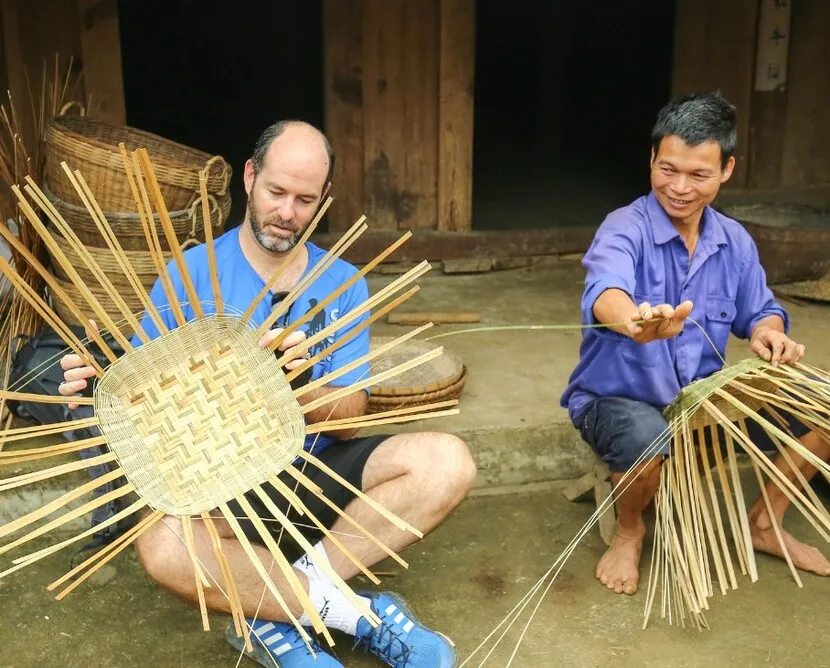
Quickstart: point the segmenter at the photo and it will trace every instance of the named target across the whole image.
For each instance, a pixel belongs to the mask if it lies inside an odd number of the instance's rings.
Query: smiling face
[[[246,221],[250,226],[253,237],[264,250],[277,254],[287,253],[295,246],[317,211],[322,199],[328,191],[329,160],[322,137],[312,129],[299,125],[287,127],[281,135],[274,139],[266,152],[258,174],[251,159],[246,163],[244,179],[248,198]]]
[[[651,168],[651,182],[652,188],[659,202],[669,217],[675,224],[684,225],[697,224],[700,219],[704,208],[714,200],[718,193],[720,186],[730,178],[735,164],[735,158],[731,156],[723,166],[720,145],[715,141],[709,141],[691,147],[675,134],[661,139],[657,153],[652,149]]]

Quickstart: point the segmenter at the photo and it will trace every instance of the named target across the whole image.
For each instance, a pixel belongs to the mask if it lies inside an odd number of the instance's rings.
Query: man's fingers
[[[62,396],[69,397],[77,394],[83,391],[87,386],[87,381],[83,379],[72,381],[64,382],[59,385],[58,390]]]
[[[283,366],[285,370],[293,370],[297,368],[307,361],[304,359],[295,359],[285,363]]]
[[[794,364],[804,356],[800,354],[801,345],[790,339],[787,339],[785,343],[784,350],[782,354],[781,361],[782,363],[791,365]]]
[[[278,337],[284,330],[282,329],[272,329],[267,332],[263,335],[259,341],[259,347],[264,348],[269,347]]]
[[[76,354],[68,354],[61,358],[60,363],[61,368],[65,371],[79,367],[84,366],[84,362],[81,357]]]
[[[750,346],[751,350],[760,357],[766,361],[770,361],[771,357],[771,353],[768,347],[761,341],[757,339],[752,339]]]
[[[280,350],[285,351],[304,342],[307,337],[303,331],[295,331],[290,334],[280,343],[279,348]]]
[[[693,301],[687,300],[677,306],[674,310],[673,317],[677,320],[683,320],[687,319],[690,315],[693,309]]]
[[[97,324],[95,320],[90,319],[85,327],[85,331],[86,335],[89,339],[93,339],[93,333],[97,334],[99,331]]]
[[[87,379],[96,375],[96,370],[90,366],[82,366],[84,367],[73,368],[65,371],[64,376],[64,380],[68,382],[75,381],[83,379]]]
[[[780,363],[782,355],[784,351],[784,344],[780,339],[776,338],[772,343],[772,354],[771,361],[774,366]]]
[[[653,316],[653,312],[651,306],[648,302],[644,302],[639,305],[640,318],[644,320],[650,320]]]
[[[803,344],[798,344],[797,349],[797,357],[795,361],[798,362],[802,360],[805,357],[806,353],[806,346]]]

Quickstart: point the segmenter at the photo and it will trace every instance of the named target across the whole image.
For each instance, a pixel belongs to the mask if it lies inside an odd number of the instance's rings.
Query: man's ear
[[[321,203],[324,202],[327,197],[328,197],[332,187],[332,185],[331,181],[329,181],[324,188],[321,195]]]
[[[253,163],[251,159],[248,159],[245,164],[243,177],[246,194],[250,196],[253,185],[256,176]]]
[[[653,168],[656,157],[656,153],[654,147],[652,147],[650,153],[650,168]]]
[[[721,183],[728,181],[732,174],[734,167],[736,163],[734,156],[730,156],[724,169],[722,170]]]

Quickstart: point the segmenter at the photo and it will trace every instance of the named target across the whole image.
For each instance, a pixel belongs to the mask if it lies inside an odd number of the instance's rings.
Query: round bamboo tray
[[[467,369],[458,355],[444,347],[444,351],[441,356],[378,384],[371,386],[368,413],[375,413],[400,408],[425,405],[431,403],[460,398],[467,380]],[[382,355],[372,366],[372,374],[375,375],[441,346],[425,341],[411,340],[396,346],[390,354]],[[393,341],[393,337],[372,337],[370,347],[374,348]]]
[[[46,177],[55,196],[66,202],[83,205],[61,166],[64,160],[72,170],[80,170],[103,211],[135,211],[135,201],[124,168],[119,143],[123,142],[128,151],[145,148],[149,154],[167,208],[171,210],[186,210],[199,196],[199,171],[209,167],[207,193],[217,196],[226,195],[233,170],[221,156],[215,156],[153,134],[127,126],[111,124],[81,117],[55,116],[48,121],[45,135],[46,153]]]
[[[106,244],[96,225],[85,206],[80,206],[60,199],[49,189],[48,185],[43,185],[43,192],[86,247],[107,248]],[[104,216],[123,249],[127,251],[147,250],[148,247],[140,217],[137,213],[104,212]],[[200,196],[186,209],[168,213],[180,245],[190,238],[201,242],[205,241],[202,205]],[[231,209],[231,196],[227,194],[222,196],[209,195],[210,217],[215,237],[220,236]],[[163,232],[158,214],[154,214],[155,224],[163,250],[169,250],[169,244]]]

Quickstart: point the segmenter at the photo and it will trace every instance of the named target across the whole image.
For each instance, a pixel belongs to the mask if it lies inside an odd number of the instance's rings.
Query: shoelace
[[[372,650],[378,658],[398,663],[402,661],[402,666],[406,666],[413,651],[389,626],[384,620],[379,626],[360,638],[356,638],[352,649],[361,647],[365,654]],[[396,640],[401,650],[397,655],[393,655],[394,648]]]

